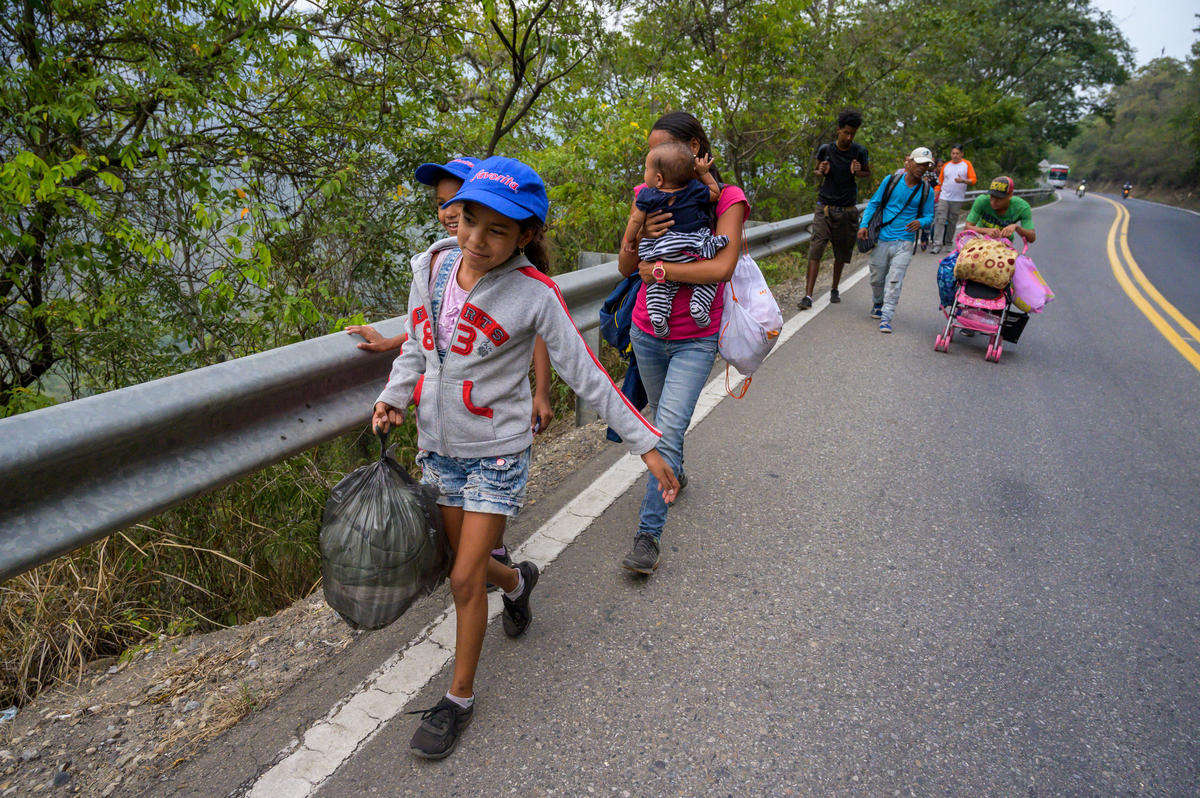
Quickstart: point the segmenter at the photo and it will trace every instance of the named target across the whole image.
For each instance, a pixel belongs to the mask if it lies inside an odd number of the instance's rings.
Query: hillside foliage
[[[1119,185],[1129,180],[1138,191],[1196,192],[1200,184],[1200,45],[1200,40],[1193,45],[1191,57],[1185,61],[1165,57],[1156,59],[1141,68],[1127,83],[1113,88],[1105,95],[1101,112],[1091,114],[1080,123],[1078,136],[1056,156],[1071,165],[1072,176]]]

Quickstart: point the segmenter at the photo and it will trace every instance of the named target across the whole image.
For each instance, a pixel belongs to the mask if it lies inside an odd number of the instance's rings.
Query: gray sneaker
[[[469,725],[473,715],[474,705],[464,709],[444,696],[435,707],[406,714],[421,714],[422,722],[410,740],[410,749],[416,756],[426,759],[441,759],[450,755],[454,750],[462,731]]]
[[[647,534],[640,534],[636,538],[631,551],[623,560],[622,565],[625,569],[638,573],[649,575],[653,573],[659,565],[660,561],[658,544],[652,536]]]

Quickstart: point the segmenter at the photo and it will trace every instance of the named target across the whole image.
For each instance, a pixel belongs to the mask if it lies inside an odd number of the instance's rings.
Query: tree
[[[1075,174],[1095,179],[1117,182],[1131,180],[1142,187],[1170,190],[1195,189],[1200,155],[1195,136],[1196,115],[1200,108],[1200,93],[1196,75],[1196,60],[1184,63],[1172,58],[1158,58],[1143,66],[1127,84],[1112,89],[1105,98],[1106,114],[1094,114],[1083,123],[1079,134],[1063,151],[1062,157],[1071,163]]]
[[[134,0],[115,8],[82,0],[26,1],[0,20],[0,49],[9,67],[0,90],[0,209],[0,405],[10,413],[47,401],[46,392],[71,396],[127,384],[326,331],[351,305],[346,298],[356,284],[376,284],[386,262],[411,248],[395,231],[428,218],[405,187],[412,166],[443,147],[440,129],[414,136],[413,120],[425,117],[433,87],[449,80],[462,32],[438,18],[433,0],[331,2],[321,14],[297,15],[287,0],[181,0],[170,5]],[[396,268],[388,293],[407,279]]]

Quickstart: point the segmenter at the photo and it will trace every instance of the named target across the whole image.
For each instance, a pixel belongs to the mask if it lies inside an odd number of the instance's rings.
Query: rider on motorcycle
[[[1077,190],[1077,197],[1081,198],[1084,196],[1087,189],[1087,179],[1081,179],[1078,185]]]
[[[1128,198],[1132,190],[1132,184],[1128,181],[1126,181],[1123,187],[1122,194],[1122,198]]]

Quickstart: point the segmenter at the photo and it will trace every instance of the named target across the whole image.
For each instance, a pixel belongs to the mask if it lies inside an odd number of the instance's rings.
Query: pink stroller
[[[956,329],[967,330],[988,336],[988,345],[985,355],[985,360],[998,363],[1003,350],[1002,337],[1015,343],[1029,316],[1012,309],[1012,295],[1011,284],[1003,289],[996,289],[982,283],[961,279],[956,281],[953,301],[950,307],[941,307],[947,319],[944,331],[935,338],[934,351],[947,352]],[[965,231],[956,238],[956,250],[961,245],[963,238],[978,235],[970,231]]]

